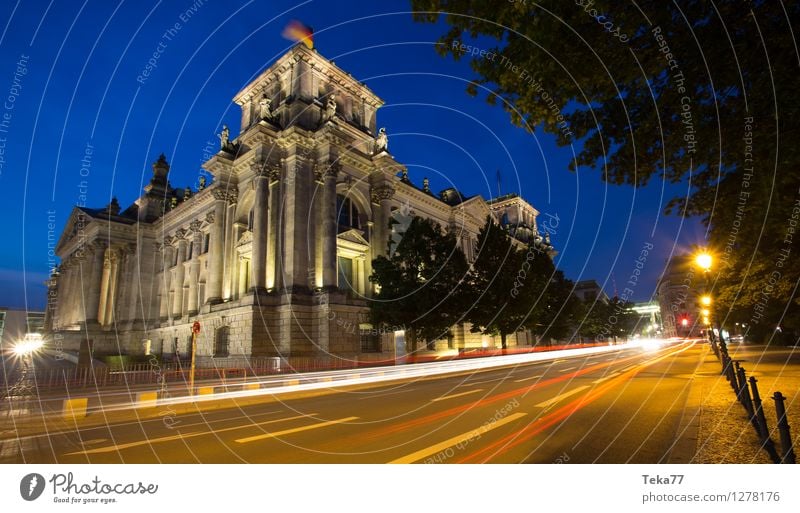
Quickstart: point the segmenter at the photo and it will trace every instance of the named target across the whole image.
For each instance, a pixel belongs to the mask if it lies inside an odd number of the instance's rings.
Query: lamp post
[[[719,346],[719,350],[725,361],[728,357],[726,344],[722,332],[722,328],[716,321],[716,317],[715,312],[712,308],[713,301],[709,284],[709,272],[713,264],[713,256],[706,250],[702,250],[694,257],[694,263],[703,271],[704,277],[704,291],[700,298],[701,311],[707,328],[710,326],[709,339],[713,347],[716,343],[714,330],[718,330]]]

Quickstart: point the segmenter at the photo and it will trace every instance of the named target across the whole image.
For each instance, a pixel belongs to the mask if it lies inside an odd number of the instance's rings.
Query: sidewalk
[[[669,459],[669,463],[772,463],[769,457],[763,449],[744,408],[738,401],[729,383],[721,373],[721,365],[706,343],[701,362],[694,375],[678,434],[678,440]],[[729,354],[745,368],[748,376],[756,376],[764,410],[773,441],[779,446],[779,439],[774,402],[771,397],[775,391],[781,391],[786,398],[787,414],[795,447],[800,443],[800,348],[773,348],[762,346],[730,345]]]

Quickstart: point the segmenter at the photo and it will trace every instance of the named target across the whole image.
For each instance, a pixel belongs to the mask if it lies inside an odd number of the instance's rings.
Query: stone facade
[[[433,219],[456,234],[467,257],[474,260],[477,235],[488,215],[510,226],[518,240],[541,239],[536,228],[537,211],[516,194],[488,201],[478,196],[466,198],[453,188],[434,195],[425,179],[422,188],[409,181],[406,169],[389,154],[385,130],[377,130],[376,114],[383,101],[361,83],[316,52],[298,44],[233,98],[242,110],[240,136],[231,140],[224,126],[220,151],[203,165],[214,181],[201,181],[198,190],[173,188],[168,179],[170,167],[163,155],[152,165],[152,178],[139,199],[123,211],[114,199],[105,209],[74,208],[57,246],[61,267],[50,279],[46,325],[52,343],[73,350],[90,339],[95,354],[143,353],[188,354],[192,322],[201,322],[197,355],[238,361],[255,356],[336,354],[353,355],[363,352],[395,352],[397,332],[379,333],[369,325],[367,303],[373,292],[369,279],[372,259],[387,252],[388,241],[397,234],[389,221],[415,215]],[[496,341],[458,326],[452,339],[435,343],[437,348],[495,347]],[[532,338],[522,333],[509,343],[531,344]]]

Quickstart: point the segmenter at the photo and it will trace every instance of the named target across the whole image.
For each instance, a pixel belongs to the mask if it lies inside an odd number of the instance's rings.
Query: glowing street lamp
[[[700,301],[703,306],[710,306],[712,302],[712,300],[711,296],[706,294],[700,297]]]
[[[704,271],[709,271],[712,266],[713,260],[712,256],[706,251],[702,251],[696,255],[695,260],[696,265]]]
[[[709,309],[705,308],[701,310],[701,314],[705,317],[708,318],[710,314],[710,313]]]

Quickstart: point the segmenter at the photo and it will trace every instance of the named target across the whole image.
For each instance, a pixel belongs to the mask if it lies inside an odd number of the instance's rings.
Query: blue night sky
[[[87,207],[102,207],[116,194],[124,208],[138,196],[151,175],[150,165],[163,151],[171,164],[170,181],[175,186],[195,185],[210,142],[216,149],[218,132],[224,122],[237,135],[240,111],[230,98],[291,46],[279,34],[290,19],[298,19],[315,28],[316,50],[362,81],[387,102],[379,112],[378,125],[387,127],[392,155],[408,166],[411,178],[419,185],[427,175],[435,192],[454,184],[466,194],[497,195],[497,169],[502,172],[502,193],[519,192],[541,212],[540,221],[554,226],[553,242],[559,252],[556,263],[572,280],[596,279],[612,296],[615,282],[621,292],[645,243],[654,244],[633,299],[648,300],[670,254],[702,241],[705,231],[696,221],[662,216],[663,204],[674,195],[686,194],[686,187],[653,182],[645,189],[605,185],[596,170],[567,171],[573,149],[555,146],[553,137],[537,131],[533,136],[511,125],[503,108],[465,94],[466,82],[474,76],[467,63],[443,58],[434,53],[434,43],[446,26],[412,22],[408,1],[289,2],[279,1],[53,1],[4,1],[0,7],[0,94],[4,101],[0,118],[6,120],[0,135],[0,197],[5,207],[4,243],[0,251],[0,305],[41,309],[46,301],[43,282],[48,274],[48,215],[53,214],[57,239],[73,206],[85,197]],[[161,48],[156,69],[142,84],[137,80],[150,56]],[[179,24],[170,41],[163,37],[165,30]],[[88,160],[88,175],[81,177],[82,160]]]

